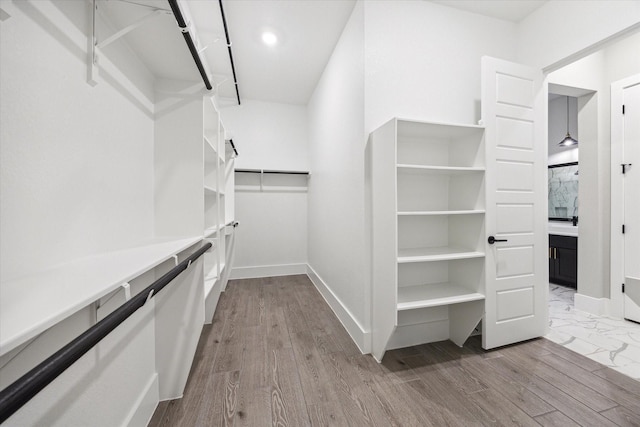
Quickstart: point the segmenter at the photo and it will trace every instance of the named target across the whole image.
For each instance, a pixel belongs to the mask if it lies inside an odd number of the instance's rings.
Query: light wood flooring
[[[497,426],[640,426],[640,383],[545,339],[539,339],[488,352],[481,349],[479,337],[471,337],[463,349],[448,341],[389,351],[380,365],[369,355],[362,355],[323,299],[305,275],[230,281],[221,299],[212,325],[205,325],[183,399],[160,403],[151,421],[150,426],[308,426]]]

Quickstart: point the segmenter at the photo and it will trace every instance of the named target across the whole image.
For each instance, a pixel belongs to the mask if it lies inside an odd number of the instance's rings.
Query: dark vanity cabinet
[[[576,288],[577,288],[577,238],[575,237],[549,234],[549,282]]]

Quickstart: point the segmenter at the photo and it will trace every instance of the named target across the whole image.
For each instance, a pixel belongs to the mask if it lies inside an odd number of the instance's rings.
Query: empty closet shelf
[[[397,169],[399,173],[429,174],[436,174],[453,175],[464,174],[483,173],[486,169],[483,167],[466,167],[444,166],[432,166],[408,164],[398,164]]]
[[[484,252],[472,251],[468,249],[449,247],[431,247],[429,248],[421,248],[399,249],[397,263],[423,262],[432,261],[439,261],[461,259],[484,257]]]
[[[204,236],[205,238],[209,238],[217,234],[220,230],[224,229],[226,225],[224,224],[220,224],[218,225],[214,225],[205,229],[204,232]]]
[[[482,300],[486,297],[479,293],[471,291],[465,287],[452,283],[441,283],[424,285],[401,287],[398,288],[398,297],[397,310],[408,310],[460,303],[473,301]]]
[[[209,279],[210,278],[206,278],[204,281],[204,297],[207,298],[211,292],[215,285],[217,281],[217,277],[216,277]]]
[[[482,210],[441,210],[419,211],[399,211],[397,216],[423,216],[446,215],[457,215],[480,214],[484,214],[486,210],[480,209]]]
[[[66,318],[120,287],[125,283],[152,269],[160,264],[201,241],[202,236],[181,239],[151,239],[141,242],[133,247],[87,257],[35,274],[14,280],[2,282],[0,288],[0,354],[5,354],[31,339]]]
[[[204,186],[205,194],[205,195],[209,195],[213,196],[217,194],[224,195],[224,192],[219,191],[215,188],[208,186]]]

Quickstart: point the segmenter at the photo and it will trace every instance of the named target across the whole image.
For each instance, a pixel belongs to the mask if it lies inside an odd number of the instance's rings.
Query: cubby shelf
[[[217,149],[211,141],[206,135],[203,135],[205,151],[205,159],[207,162],[211,162],[215,161],[215,158],[208,157],[211,153],[215,153],[217,156]]]
[[[451,260],[464,259],[479,258],[485,256],[484,252],[474,251],[466,249],[451,247],[433,247],[431,248],[420,248],[398,249],[398,257],[397,262],[400,263],[425,262]]]
[[[485,298],[481,293],[471,291],[465,287],[454,283],[444,282],[446,283],[440,283],[412,286],[398,287],[398,296],[397,309],[399,311],[439,306],[467,302],[481,300]]]
[[[209,227],[204,230],[204,237],[207,238],[214,236],[221,230],[225,228],[225,224],[220,224],[216,226],[216,225]]]
[[[206,195],[214,196],[219,193],[217,189],[210,186],[206,186],[205,184],[204,188],[205,194]]]
[[[213,277],[206,277],[204,280],[204,293],[205,299],[209,296],[215,285],[217,281],[217,276]]]
[[[398,216],[425,216],[448,215],[463,215],[480,214],[484,214],[485,210],[435,210],[431,211],[403,211],[397,212]]]
[[[436,174],[451,175],[468,174],[485,173],[485,167],[463,167],[441,166],[418,165],[412,164],[398,164],[397,166],[398,172],[406,173],[425,174]]]

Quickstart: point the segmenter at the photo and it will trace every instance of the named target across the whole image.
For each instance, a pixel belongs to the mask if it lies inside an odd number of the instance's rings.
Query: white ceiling
[[[285,1],[277,0],[247,0],[239,1],[225,0],[223,5],[229,31],[241,98],[306,105],[329,59],[355,4],[355,0],[334,0],[328,1],[306,0]],[[223,28],[217,1],[187,1],[200,40],[210,47],[204,52],[214,74],[231,75]],[[265,29],[275,33],[278,38],[277,46],[267,47],[260,38]],[[231,79],[219,86],[221,96],[235,98],[235,91]]]
[[[517,23],[543,5],[548,0],[429,0],[435,3],[451,7],[462,10]]]
[[[292,104],[306,105],[310,98],[355,5],[356,0],[222,0],[226,16],[241,98]],[[159,17],[128,34],[126,40],[153,74],[158,78],[194,81],[202,81],[172,15],[168,14]],[[236,95],[218,0],[179,0],[187,22],[193,23],[201,52],[218,93],[221,97],[230,99],[225,104],[234,104]],[[518,22],[544,4],[544,0],[430,0],[435,3],[505,20]],[[99,1],[114,23],[115,29],[121,28],[150,13],[151,8],[138,6],[142,4],[169,11],[167,0]],[[279,41],[275,47],[264,46],[260,36],[265,29],[278,35]]]

